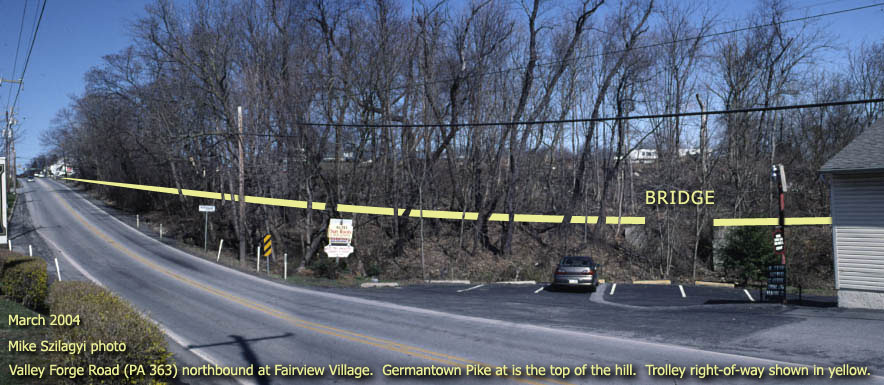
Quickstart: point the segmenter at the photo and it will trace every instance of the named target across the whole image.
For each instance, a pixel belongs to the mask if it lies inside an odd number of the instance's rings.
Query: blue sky
[[[81,94],[84,86],[83,75],[91,67],[99,64],[103,56],[118,51],[131,43],[130,24],[144,13],[144,8],[151,0],[124,0],[82,1],[50,0],[47,5],[17,107],[22,137],[17,143],[18,164],[23,166],[33,157],[44,151],[40,142],[40,134],[47,130],[56,112],[68,104],[71,96]],[[37,12],[38,0],[0,0],[0,77],[7,79],[20,77]],[[863,41],[872,42],[884,40],[884,7],[878,7],[829,17],[819,20],[826,32],[838,37],[838,47],[854,47]],[[791,18],[878,3],[883,0],[795,0]],[[719,15],[729,25],[743,25],[742,18],[757,2],[751,1],[704,0],[720,10]],[[846,63],[846,52],[834,50],[826,55],[828,60],[822,64],[834,70]],[[22,12],[26,4],[27,8],[16,73],[12,73]],[[4,83],[0,88],[0,108],[6,108],[10,91],[14,99],[16,85]]]

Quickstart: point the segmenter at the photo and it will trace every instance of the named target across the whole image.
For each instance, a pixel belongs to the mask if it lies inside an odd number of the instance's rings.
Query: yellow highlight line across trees
[[[313,202],[309,206],[307,201],[249,196],[245,196],[245,203],[258,204],[307,209],[326,210],[328,206],[323,202]],[[478,212],[467,212],[413,209],[408,212],[408,216],[414,218],[422,218],[474,221],[478,219]],[[400,208],[338,204],[336,208],[338,212],[390,216],[397,215],[401,216],[406,215],[406,209]],[[67,180],[169,194],[179,194],[176,188],[70,178],[62,178]],[[777,225],[778,218],[720,218],[713,221],[713,226],[719,227],[730,226],[773,226]],[[565,221],[564,215],[513,214],[513,221],[527,223],[561,223]],[[226,194],[196,190],[182,189],[181,194],[185,196],[210,199],[234,201],[239,200],[237,195]],[[785,225],[832,225],[831,217],[795,217],[785,219]],[[605,218],[605,224],[645,225],[645,217],[625,217],[609,216]],[[571,216],[570,224],[597,224],[599,216]],[[509,215],[505,213],[492,213],[488,221],[509,221]]]
[[[473,221],[478,219],[478,213],[474,212],[443,211],[437,210],[417,210],[413,209],[407,215],[413,218],[425,218],[459,220],[469,220]],[[389,216],[396,215],[402,216],[406,214],[406,209],[400,208],[338,204],[336,208],[338,212],[360,214],[383,215]],[[62,178],[73,181],[170,194],[179,194],[178,189],[174,188],[101,181],[72,178]],[[247,196],[243,199],[247,203],[259,204],[308,209],[308,202],[304,201],[274,198]],[[513,214],[513,222],[538,223],[562,223],[566,218],[562,215]],[[219,200],[238,201],[238,195],[225,194],[195,190],[182,189],[180,193],[185,196]],[[645,224],[645,217],[614,217],[606,217],[605,223],[610,224],[623,224],[640,225]],[[596,224],[599,216],[572,216],[570,223],[575,224]],[[509,221],[509,215],[504,213],[492,213],[488,221]],[[326,210],[326,203],[320,202],[312,202],[310,208],[318,210]]]

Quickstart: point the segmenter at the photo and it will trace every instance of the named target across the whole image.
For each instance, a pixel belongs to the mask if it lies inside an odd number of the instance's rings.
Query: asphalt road
[[[288,286],[254,277],[181,252],[123,224],[61,183],[41,178],[25,186],[27,210],[33,230],[47,243],[48,252],[59,258],[63,279],[82,277],[98,282],[128,300],[151,317],[168,333],[178,360],[194,366],[207,362],[221,366],[266,365],[335,365],[367,366],[373,375],[359,380],[350,377],[326,375],[322,377],[251,377],[235,379],[240,383],[272,384],[285,383],[515,383],[699,383],[717,380],[691,378],[649,377],[645,365],[706,366],[838,365],[848,362],[869,366],[873,374],[884,373],[884,315],[880,312],[851,312],[765,306],[724,305],[700,312],[694,308],[645,311],[591,301],[588,293],[553,293],[533,287],[499,287],[492,285],[458,293],[463,288],[446,286],[366,290],[318,290]],[[382,375],[382,365],[411,366],[464,366],[478,363],[495,366],[564,366],[633,364],[637,377],[474,377],[389,377]],[[773,382],[830,383],[827,377],[772,377]],[[720,383],[758,383],[749,377],[719,378]],[[881,377],[853,378],[855,383],[884,383]],[[223,378],[190,378],[186,382],[221,383]]]

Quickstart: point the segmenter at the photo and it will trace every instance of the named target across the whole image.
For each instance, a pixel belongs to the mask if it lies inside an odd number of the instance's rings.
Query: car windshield
[[[592,260],[587,257],[564,257],[560,263],[560,265],[565,266],[592,266]]]

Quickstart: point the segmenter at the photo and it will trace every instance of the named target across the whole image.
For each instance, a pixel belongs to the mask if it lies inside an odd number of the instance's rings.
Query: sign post
[[[353,228],[352,219],[340,219],[334,218],[329,220],[328,233],[329,244],[324,247],[324,252],[331,258],[346,258],[355,251],[351,245],[353,234]]]
[[[207,252],[207,237],[208,217],[208,213],[215,212],[215,205],[199,205],[199,212],[204,212],[205,214],[204,240],[204,252]]]

